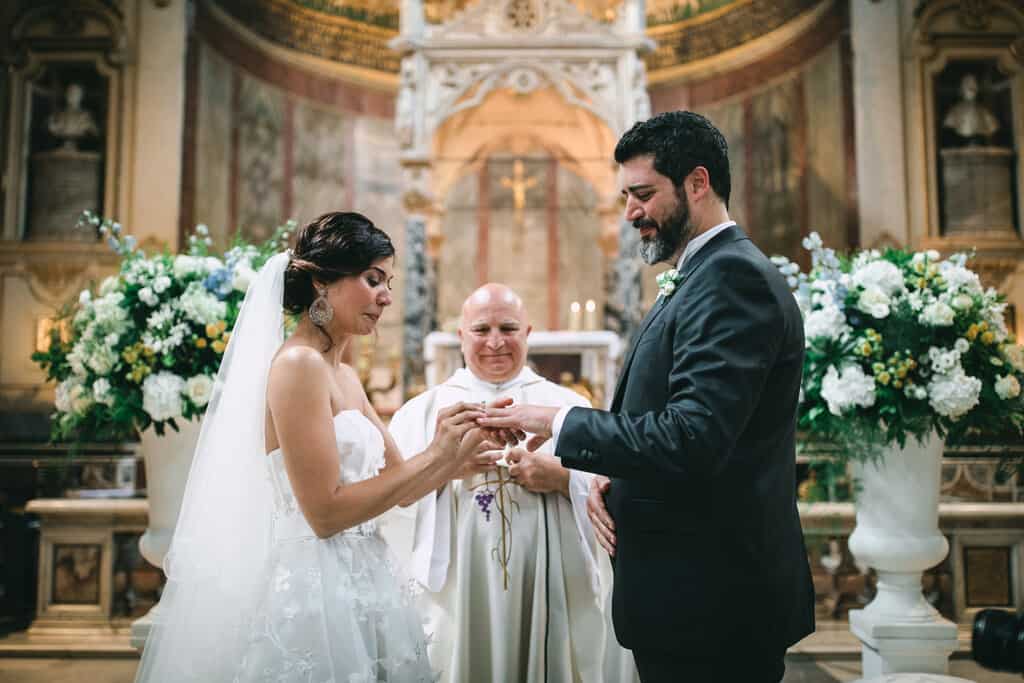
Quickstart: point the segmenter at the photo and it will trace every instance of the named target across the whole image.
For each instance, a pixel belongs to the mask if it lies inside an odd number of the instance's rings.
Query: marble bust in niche
[[[91,112],[82,107],[82,101],[84,93],[82,86],[76,83],[72,83],[66,87],[65,96],[66,108],[50,115],[47,124],[47,128],[52,135],[62,141],[62,149],[69,151],[78,151],[77,142],[80,138],[99,135],[99,129]]]

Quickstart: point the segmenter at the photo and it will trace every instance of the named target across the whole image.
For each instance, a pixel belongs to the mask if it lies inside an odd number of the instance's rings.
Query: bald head
[[[526,310],[521,298],[508,286],[497,283],[488,283],[475,290],[465,301],[462,308],[462,318],[458,331],[466,364],[470,371],[482,380],[497,383],[505,382],[517,376],[525,363],[527,348],[526,339],[530,329]]]
[[[506,285],[498,283],[488,283],[475,290],[464,302],[462,308],[462,326],[482,309],[496,306],[507,308],[509,312],[514,312],[525,324],[527,320],[526,310],[521,298],[516,292]]]

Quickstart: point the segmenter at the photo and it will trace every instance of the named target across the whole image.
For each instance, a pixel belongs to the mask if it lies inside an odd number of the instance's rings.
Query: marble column
[[[130,179],[127,189],[127,215],[117,216],[141,242],[151,239],[174,250],[178,249],[185,105],[185,63],[188,10],[186,2],[154,3],[141,1],[138,6],[137,66],[134,93],[134,126],[127,128],[127,134],[133,137],[131,160],[125,175]]]
[[[639,254],[640,232],[634,228],[630,222],[619,219],[619,234],[617,254],[607,270],[607,291],[605,311],[605,328],[617,332],[625,345],[629,345],[643,318],[644,314],[642,303],[642,282],[641,278],[643,262]]]
[[[878,2],[856,0],[850,3],[857,176],[861,247],[872,247],[892,241],[905,246],[909,240],[906,172],[906,147],[903,105],[905,95],[902,74],[901,36],[904,30],[901,24],[902,15],[899,0],[885,0]]]

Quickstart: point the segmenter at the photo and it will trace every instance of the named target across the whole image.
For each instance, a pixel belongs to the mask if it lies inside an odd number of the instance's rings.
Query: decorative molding
[[[481,0],[458,13],[447,23],[427,31],[429,37],[434,43],[471,41],[503,44],[509,41],[514,42],[522,36],[538,37],[542,36],[563,40],[592,42],[596,36],[606,37],[614,33],[608,25],[597,21],[574,6],[562,0],[507,0],[493,1]]]
[[[991,20],[991,13],[993,9],[989,0],[960,0],[959,7],[959,14],[958,18],[963,27],[970,31],[984,31],[989,27]]]
[[[366,14],[373,19],[366,23],[343,15],[310,9],[288,0],[215,0],[218,6],[255,33],[273,42],[296,51],[333,61],[386,72],[397,72],[399,68],[399,55],[387,48],[387,41],[396,35],[398,25],[397,14]]]
[[[232,62],[258,78],[289,92],[326,105],[360,113],[369,112],[374,114],[391,116],[391,98],[397,89],[398,79],[395,74],[373,68],[344,63],[279,45],[271,39],[252,30],[225,10],[212,3],[199,2],[195,26],[204,44],[215,50]]]
[[[73,4],[58,0],[49,0],[38,4],[28,5],[15,17],[8,34],[5,48],[0,53],[2,60],[16,67],[23,66],[29,61],[30,53],[74,52],[101,52],[109,65],[120,65],[128,60],[129,37],[122,9],[115,3],[98,0],[79,0]]]
[[[657,49],[646,57],[647,68],[654,74],[660,70],[706,59],[740,47],[758,38],[781,28],[791,21],[823,4],[822,0],[748,0],[719,13],[712,13],[676,23],[652,26],[646,33],[659,44]]]
[[[690,65],[649,73],[651,100],[655,111],[664,111],[676,108],[697,108],[755,91],[802,67],[823,50],[838,41],[848,26],[841,3],[826,2],[776,32],[763,37],[742,48]]]
[[[993,287],[998,290],[1002,288],[1008,279],[1017,269],[1020,262],[1020,258],[991,258],[975,257],[973,267],[978,274],[983,284]],[[1021,248],[1021,256],[1024,257],[1024,248]]]
[[[15,277],[23,279],[27,284],[32,294],[38,301],[56,307],[64,303],[89,282],[116,271],[120,259],[104,244],[87,244],[60,242],[44,243],[0,242],[0,277]]]

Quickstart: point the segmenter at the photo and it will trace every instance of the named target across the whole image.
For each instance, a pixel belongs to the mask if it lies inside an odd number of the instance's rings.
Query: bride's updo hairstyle
[[[305,226],[298,232],[290,261],[284,273],[283,307],[291,314],[300,315],[307,310],[318,295],[314,287],[313,280],[328,285],[344,277],[359,275],[380,259],[394,256],[395,250],[389,236],[363,215],[353,212],[331,212],[322,215]]]

